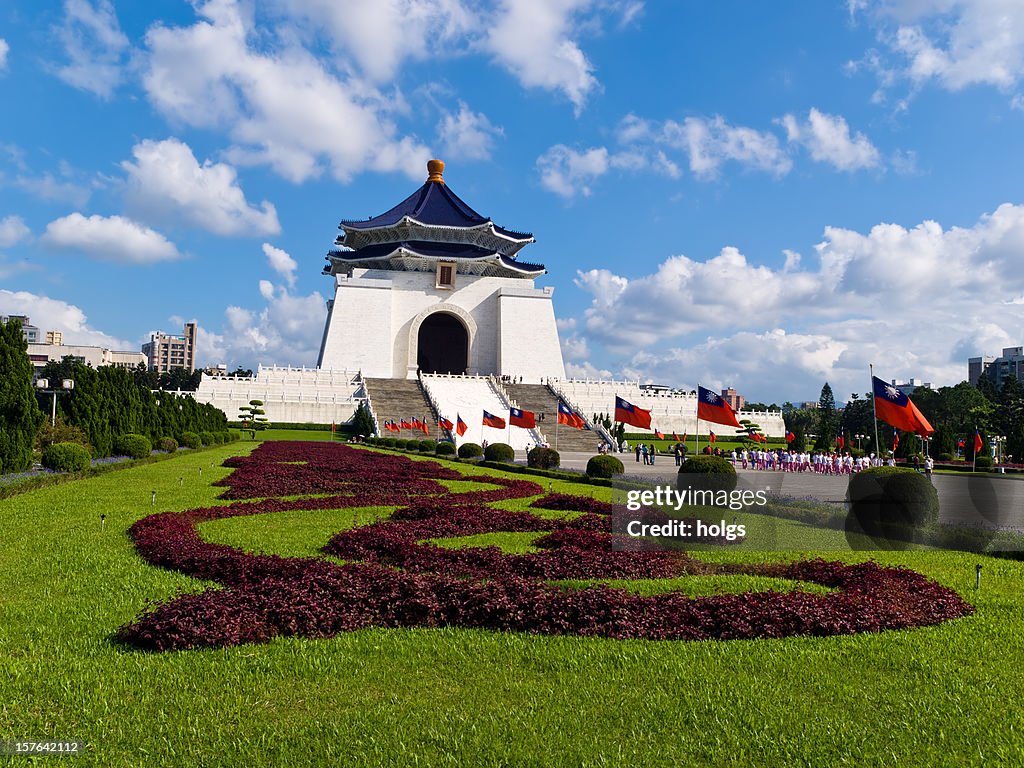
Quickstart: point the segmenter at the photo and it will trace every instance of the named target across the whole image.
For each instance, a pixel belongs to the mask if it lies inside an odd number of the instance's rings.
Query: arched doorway
[[[421,373],[442,373],[465,374],[467,369],[469,345],[469,336],[466,328],[458,318],[445,312],[436,312],[425,318],[419,328],[417,346],[417,365]]]

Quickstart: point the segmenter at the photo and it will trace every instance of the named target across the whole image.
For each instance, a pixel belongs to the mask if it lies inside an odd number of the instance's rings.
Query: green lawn
[[[1024,712],[1017,706],[1024,649],[1024,564],[949,552],[873,553],[884,564],[906,565],[958,590],[978,608],[972,617],[930,628],[848,637],[696,642],[621,641],[460,630],[363,630],[328,640],[283,639],[264,645],[151,655],[112,646],[110,635],[152,601],[210,585],[147,565],[135,553],[125,533],[132,522],[157,510],[179,510],[218,503],[212,482],[230,471],[210,464],[256,446],[245,441],[0,500],[0,738],[78,738],[89,743],[88,753],[73,764],[109,766],[502,765],[1017,765],[1024,762]],[[205,538],[254,550],[313,557],[334,531],[388,514],[388,509],[275,513],[204,524]],[[793,582],[731,576],[674,578],[673,583],[637,582],[628,587],[649,594],[671,586],[695,595],[750,589],[791,589]],[[492,544],[528,552],[533,535],[489,534],[440,542],[448,546]],[[762,561],[780,556],[736,549],[698,554],[707,559]],[[553,490],[608,498],[609,489],[552,481]],[[807,530],[809,546],[839,533]],[[976,562],[984,566],[982,589],[973,590]],[[493,473],[474,467],[452,465],[464,474]],[[831,553],[826,556],[863,560],[868,554]],[[524,508],[529,499],[501,502],[502,507]],[[487,486],[451,481],[459,491]]]

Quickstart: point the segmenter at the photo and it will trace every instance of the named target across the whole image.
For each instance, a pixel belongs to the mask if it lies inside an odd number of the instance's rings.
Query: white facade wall
[[[667,434],[686,432],[689,436],[706,435],[711,431],[722,437],[737,435],[736,428],[696,419],[697,402],[696,393],[657,393],[642,389],[637,381],[615,382],[611,381],[564,380],[551,383],[553,387],[571,404],[588,418],[597,413],[614,414],[615,397],[620,396],[635,405],[652,412],[652,428]],[[763,434],[770,437],[785,437],[786,429],[781,411],[769,412],[737,412],[737,421],[747,419],[759,426]],[[654,432],[633,427],[627,425],[627,432]]]
[[[552,306],[552,288],[536,289],[532,279],[491,277],[457,274],[454,290],[436,288],[434,272],[425,272],[354,269],[352,277],[337,275],[334,301],[329,314],[319,361],[320,367],[361,370],[365,377],[415,378],[417,365],[419,327],[430,314],[440,311],[455,315],[467,329],[469,340],[468,374],[522,375],[525,381],[539,381],[545,377],[565,375]]]
[[[28,344],[27,353],[33,357],[46,356],[49,361],[61,361],[65,355],[83,359],[84,363],[94,368],[106,365],[134,368],[141,364],[148,364],[148,359],[142,352],[118,351],[96,346],[83,346],[40,344]]]
[[[491,443],[507,443],[517,450],[523,450],[547,441],[539,430],[511,426],[509,422],[510,413],[509,408],[510,402],[506,394],[485,377],[441,375],[424,375],[421,379],[430,399],[441,415],[455,423],[460,416],[468,427],[467,432],[461,437],[453,433],[457,445],[469,442],[483,445],[484,441]],[[505,420],[506,429],[498,429],[483,426],[482,419],[484,410]]]
[[[240,378],[203,375],[194,397],[198,402],[209,403],[222,410],[232,422],[238,420],[240,406],[248,405],[251,400],[261,400],[269,423],[312,423],[325,424],[349,422],[362,399],[360,383],[353,372],[318,369],[265,367],[261,366],[253,378]]]

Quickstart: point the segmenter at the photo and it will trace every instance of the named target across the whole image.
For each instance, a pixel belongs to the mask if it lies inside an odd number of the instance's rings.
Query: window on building
[[[454,279],[456,272],[456,267],[454,263],[448,262],[438,262],[436,274],[436,288],[452,289],[454,286]]]

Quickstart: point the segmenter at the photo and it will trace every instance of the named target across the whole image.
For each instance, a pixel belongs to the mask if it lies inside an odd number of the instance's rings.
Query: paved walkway
[[[983,521],[999,527],[1011,528],[1024,532],[1024,480],[1011,476],[980,473],[972,476],[935,474],[932,478],[940,500],[940,521],[945,523],[976,524]],[[792,498],[802,498],[844,504],[849,476],[821,475],[813,473],[793,473],[738,469],[739,488],[768,489],[770,496],[779,495]],[[659,456],[652,467],[636,462],[634,454],[617,454],[625,466],[627,476],[661,484],[675,485],[677,469],[673,458]],[[562,453],[561,468],[583,470],[592,453]]]

